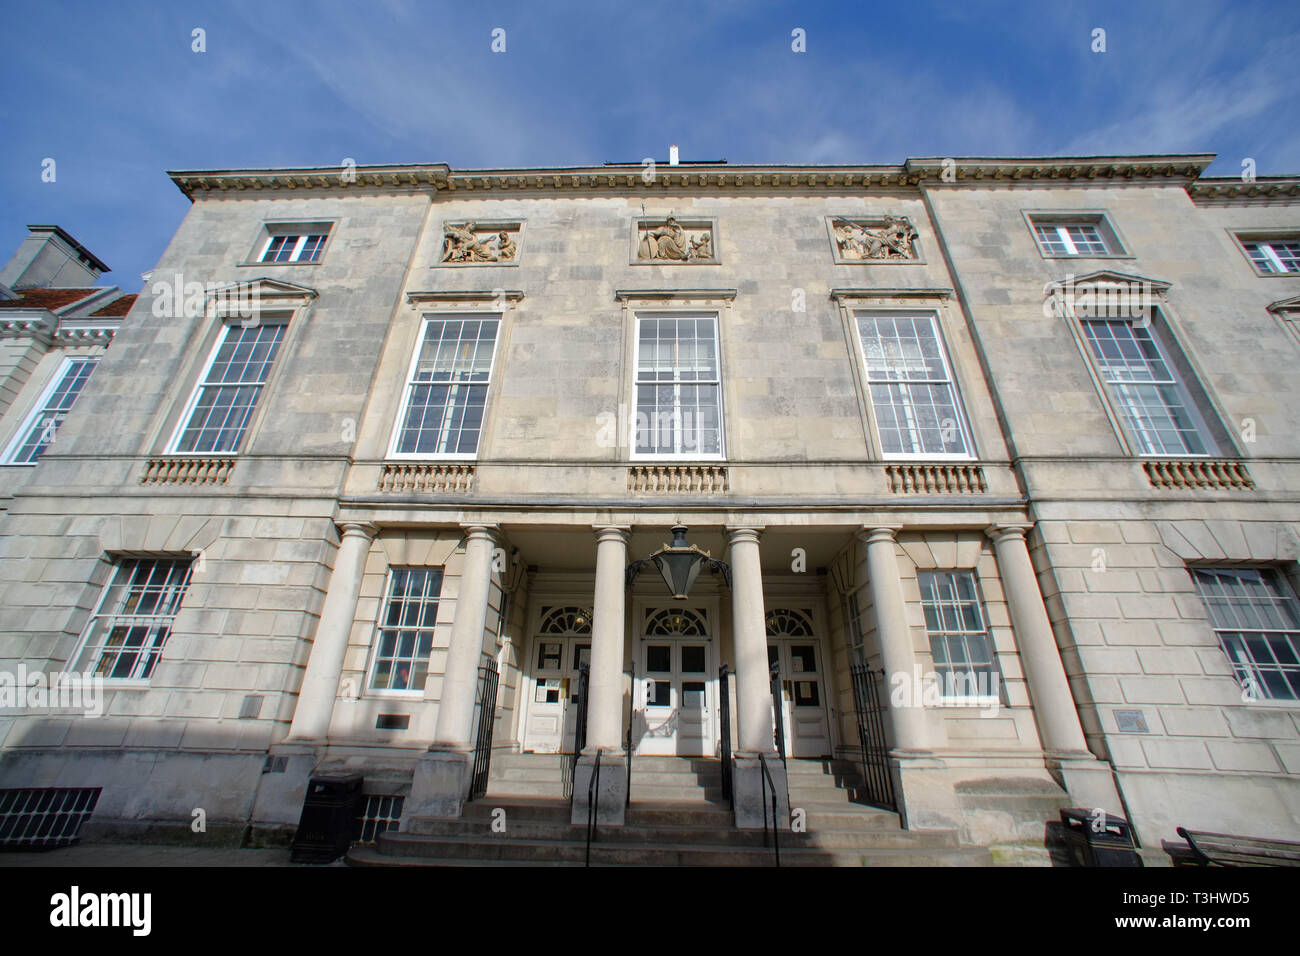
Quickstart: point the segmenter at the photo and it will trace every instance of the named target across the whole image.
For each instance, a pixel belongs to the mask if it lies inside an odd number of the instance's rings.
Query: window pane
[[[399,690],[422,691],[425,683],[442,581],[442,568],[396,568],[391,571],[385,609],[376,635],[370,687],[376,690]]]
[[[1300,699],[1300,607],[1290,589],[1273,568],[1197,568],[1192,571],[1196,586],[1217,636],[1247,699]]]
[[[53,441],[58,429],[72,408],[97,364],[97,358],[69,359],[52,392],[44,401],[31,420],[25,436],[10,460],[15,463],[35,463]]]
[[[260,324],[248,327],[229,326],[199,388],[195,403],[177,445],[179,452],[232,452],[238,450],[282,341],[285,328],[282,324]]]
[[[992,697],[998,694],[998,681],[991,643],[984,620],[972,571],[925,571],[917,573],[936,672],[942,697]]]
[[[150,676],[170,634],[172,623],[190,583],[192,563],[191,559],[122,559],[117,564],[96,611],[87,626],[85,643],[79,656],[79,668],[112,679],[146,679]]]
[[[1101,374],[1116,401],[1124,421],[1142,454],[1208,454],[1210,445],[1187,405],[1182,384],[1148,329],[1126,320],[1087,320],[1081,324]]]
[[[857,322],[866,360],[870,396],[883,451],[887,454],[963,455],[968,453],[956,392],[945,361],[934,315],[875,316],[858,313]]]
[[[658,317],[639,319],[636,396],[637,404],[637,452],[641,454],[693,454],[715,456],[722,453],[722,423],[716,321],[706,317]]]
[[[428,319],[412,379],[408,386],[406,406],[397,451],[404,454],[476,454],[482,426],[498,324],[497,318],[477,319]]]

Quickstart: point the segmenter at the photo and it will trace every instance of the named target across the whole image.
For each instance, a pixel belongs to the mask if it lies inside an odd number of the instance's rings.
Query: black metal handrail
[[[897,803],[888,761],[888,745],[878,683],[884,680],[884,671],[873,671],[864,665],[853,665],[850,670],[863,770],[865,802],[890,810],[897,810]]]
[[[468,801],[487,795],[495,719],[495,707],[499,677],[498,667],[493,659],[479,667],[479,713],[471,785]]]
[[[723,793],[734,810],[730,709],[729,666],[724,663],[719,670],[720,712],[720,741],[721,781]]]
[[[782,762],[786,765],[786,752],[784,732],[784,703],[779,662],[772,662],[770,669],[770,679],[774,713],[774,742]]]
[[[590,866],[590,853],[596,822],[596,810],[599,798],[599,787],[601,752],[598,748],[592,774],[588,788],[588,816],[585,858],[585,866]]]
[[[630,806],[631,781],[632,777],[633,743],[633,730],[634,702],[636,686],[636,669],[633,663],[630,674],[630,685],[628,713],[628,721],[625,742],[627,785],[625,797],[625,808]]]
[[[570,798],[575,796],[574,787],[579,759],[586,743],[589,682],[589,665],[583,662],[579,669],[577,711],[575,719],[575,736],[573,753],[567,757],[568,765],[564,772],[565,797]]]
[[[775,856],[775,866],[780,868],[779,841],[779,827],[778,808],[776,788],[765,760],[765,756],[760,752],[759,757],[761,772],[760,801],[763,807],[764,821],[764,845],[767,846],[767,804],[764,799],[766,792],[770,789],[771,796],[773,841]]]

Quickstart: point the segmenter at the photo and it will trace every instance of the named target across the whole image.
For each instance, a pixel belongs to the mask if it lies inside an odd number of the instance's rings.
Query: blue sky
[[[1300,4],[1294,0],[903,3],[851,0],[835,3],[695,2],[493,2],[232,0],[228,2],[81,2],[0,0],[6,42],[0,68],[0,256],[6,259],[33,223],[59,223],[114,268],[105,280],[137,292],[190,205],[164,174],[169,169],[256,167],[441,162],[460,168],[584,164],[666,157],[668,143],[680,144],[683,159],[725,159],[734,163],[898,163],[911,156],[1070,155],[1176,152],[1217,152],[1210,175],[1239,175],[1243,158],[1253,158],[1259,175],[1300,174],[1300,102],[1294,94],[1295,65],[1300,47]],[[791,31],[805,30],[806,53],[792,52]],[[505,29],[505,53],[491,52],[493,29]],[[206,30],[206,53],[192,51],[194,28]],[[45,158],[55,159],[56,181],[41,181]],[[1096,28],[1105,29],[1106,52],[1091,51]]]

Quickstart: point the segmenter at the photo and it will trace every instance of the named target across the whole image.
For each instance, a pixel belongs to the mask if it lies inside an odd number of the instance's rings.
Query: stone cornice
[[[905,171],[927,186],[957,186],[988,183],[1031,184],[1037,181],[1059,182],[1126,181],[1170,180],[1184,183],[1194,181],[1214,159],[1214,154],[1175,154],[1144,156],[1021,158],[932,158],[910,159],[902,165]]]
[[[444,164],[246,170],[174,171],[168,174],[187,197],[271,190],[397,189],[453,192],[513,192],[588,193],[598,191],[654,193],[680,189],[708,189],[723,192],[741,188],[781,191],[844,191],[965,186],[981,184],[1028,185],[1038,182],[1175,182],[1190,187],[1215,157],[1211,154],[1178,154],[1172,155],[1101,157],[918,158],[899,165],[708,165],[656,166],[652,172],[641,165],[455,170]],[[1240,185],[1263,188],[1300,182],[1279,179]]]
[[[408,190],[447,189],[450,168],[444,164],[421,164],[347,167],[342,166],[302,168],[229,170],[168,171],[169,177],[187,197],[193,200],[196,193],[235,193],[271,190],[395,189]]]
[[[1289,199],[1300,199],[1300,177],[1267,177],[1257,178],[1252,181],[1245,181],[1238,177],[1205,178],[1189,184],[1188,191],[1194,200],[1205,202],[1264,202]]]

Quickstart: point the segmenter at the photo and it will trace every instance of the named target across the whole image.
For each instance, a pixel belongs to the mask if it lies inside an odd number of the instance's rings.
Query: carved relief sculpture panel
[[[633,262],[639,264],[719,264],[715,249],[716,241],[716,227],[714,221],[703,219],[681,220],[669,215],[666,219],[638,218],[635,223]]]
[[[840,264],[857,263],[922,263],[917,245],[918,233],[908,217],[885,216],[881,218],[859,218],[829,217],[828,222],[835,261]]]
[[[519,246],[522,236],[522,221],[444,221],[443,226],[443,237],[438,261],[440,265],[482,265],[486,264],[507,265],[517,264],[519,256]]]

